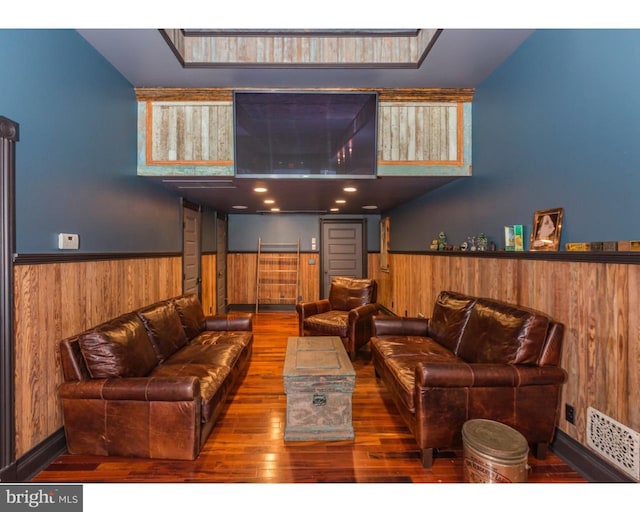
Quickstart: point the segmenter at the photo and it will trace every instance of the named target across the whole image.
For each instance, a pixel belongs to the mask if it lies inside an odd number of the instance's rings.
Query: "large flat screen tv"
[[[253,92],[235,91],[234,96],[234,133],[235,173],[236,177],[289,178],[372,178],[376,177],[377,94],[366,92],[281,92],[269,91]]]

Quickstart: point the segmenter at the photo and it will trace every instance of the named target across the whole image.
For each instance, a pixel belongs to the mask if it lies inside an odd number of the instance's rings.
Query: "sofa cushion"
[[[432,316],[429,321],[429,334],[439,343],[446,347],[450,350],[456,352],[473,306],[476,302],[475,298],[449,291],[445,291],[440,293],[435,303]]]
[[[376,302],[376,284],[374,280],[343,277],[334,277],[331,283],[329,296],[329,300],[332,309],[344,311],[348,311],[357,307]]]
[[[312,316],[306,318],[303,323],[304,329],[312,333],[344,337],[348,336],[348,311],[338,310],[332,310]]]
[[[204,330],[205,318],[201,304],[196,294],[189,294],[173,299],[173,301],[183,326],[186,335],[189,340],[193,338]]]
[[[145,376],[154,369],[158,361],[154,349],[141,320],[135,313],[128,313],[104,323],[80,335],[78,340],[82,354],[89,372],[92,378],[135,377]]]
[[[136,311],[142,321],[147,331],[159,362],[162,362],[187,343],[187,338],[179,316],[173,303],[169,301],[163,301]]]
[[[372,350],[375,349],[383,359],[407,356],[421,356],[425,360],[437,362],[443,362],[462,361],[454,353],[434,340],[427,337],[396,335],[387,335],[380,337],[375,337],[371,338]]]
[[[190,344],[228,344],[237,345],[244,348],[251,344],[253,337],[252,332],[246,331],[204,331],[190,341]]]
[[[527,364],[536,364],[539,358],[549,325],[549,320],[547,316],[530,311],[523,308],[487,299],[478,299],[470,315],[456,354],[468,362],[488,363]]]
[[[163,366],[175,364],[200,364],[218,366],[233,367],[241,354],[243,347],[239,345],[227,344],[199,344],[191,343],[174,354],[164,362]]]

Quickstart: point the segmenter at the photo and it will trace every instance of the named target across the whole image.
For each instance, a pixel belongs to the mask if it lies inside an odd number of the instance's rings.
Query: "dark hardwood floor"
[[[126,483],[346,483],[449,483],[462,482],[462,449],[454,449],[439,455],[430,469],[422,468],[417,447],[410,433],[401,420],[383,384],[376,380],[367,348],[363,349],[354,363],[357,377],[353,398],[353,423],[356,436],[355,441],[311,442],[284,442],[286,399],[283,388],[282,370],[287,337],[297,334],[296,316],[294,312],[260,313],[254,317],[254,347],[253,358],[247,376],[228,403],[199,457],[194,461],[179,461],[77,456],[63,454],[33,478],[33,482],[49,483],[54,482],[93,483],[109,482]],[[539,483],[581,483],[586,481],[551,451],[545,461],[538,460],[530,455],[528,481]]]

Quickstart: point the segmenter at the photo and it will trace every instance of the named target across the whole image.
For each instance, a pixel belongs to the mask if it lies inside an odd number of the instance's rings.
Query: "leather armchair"
[[[371,336],[371,318],[379,312],[380,308],[376,302],[377,296],[377,284],[375,280],[358,278],[342,277],[334,277],[331,283],[329,298],[311,302],[297,303],[296,310],[298,315],[300,336],[339,336],[342,340],[351,360],[355,359],[357,351],[368,342]]]

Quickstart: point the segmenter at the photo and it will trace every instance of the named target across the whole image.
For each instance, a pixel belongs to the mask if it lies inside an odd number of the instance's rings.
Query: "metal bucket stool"
[[[462,428],[463,450],[464,456],[463,471],[464,481],[472,483],[519,483],[527,481],[527,474],[529,467],[527,463],[529,447],[525,437],[513,428],[493,420],[479,419],[466,421]]]

